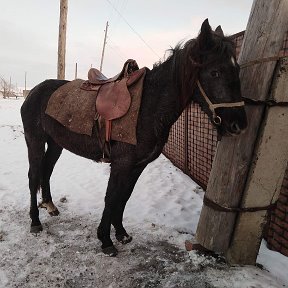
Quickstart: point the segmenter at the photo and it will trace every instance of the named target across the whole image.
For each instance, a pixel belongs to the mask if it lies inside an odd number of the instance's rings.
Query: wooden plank
[[[287,0],[273,0],[269,1],[261,0],[254,0],[247,27],[243,42],[242,48],[239,57],[239,63],[242,64],[254,60],[278,55],[280,50],[281,50],[284,38],[288,25],[288,4]],[[247,67],[248,68],[241,69],[240,75],[241,81],[242,95],[251,99],[260,100],[265,100],[267,97],[273,75],[272,71],[274,70],[277,61],[271,61]]]
[[[249,122],[249,126],[245,133],[235,138],[224,137],[218,145],[206,193],[207,197],[219,204],[231,207],[239,207],[255,145],[259,128],[263,117],[264,106],[251,106],[247,105],[247,117]],[[277,55],[281,48],[286,30],[288,26],[288,6],[286,0],[274,0],[270,1],[260,0],[254,0],[246,31],[242,48],[239,58],[240,64],[263,57],[273,56]],[[229,246],[234,227],[236,214],[216,211],[204,205],[201,214],[196,234],[196,238],[199,243],[206,248],[218,252],[226,252]],[[258,100],[264,100],[268,98],[268,92],[270,88],[274,70],[276,63],[273,61],[245,68],[241,71],[240,78],[241,76],[242,95],[247,98]]]
[[[256,149],[257,153],[255,154],[249,174],[246,188],[243,197],[241,207],[266,206],[276,201],[279,195],[288,160],[288,137],[282,137],[288,134],[288,107],[269,107],[266,112],[266,116]],[[227,252],[227,259],[231,264],[235,263],[242,264],[255,264],[262,237],[263,228],[266,222],[266,211],[259,211],[259,212],[239,214],[231,245]],[[272,87],[270,99],[282,103],[288,102],[288,58],[283,58],[279,63],[275,72]]]
[[[277,67],[272,86],[272,92],[269,98],[269,99],[273,100],[277,102],[287,102],[288,100],[288,89],[287,84],[288,64],[288,57],[285,57],[280,60]]]
[[[288,158],[288,107],[269,107],[267,110],[266,121],[264,122],[260,138],[252,164],[243,197],[241,207],[264,207],[275,202],[278,198],[286,169]],[[243,213],[238,216],[237,222],[230,248],[227,253],[227,260],[232,264],[255,264],[262,236],[262,232],[265,222],[266,211],[260,211],[251,213]],[[288,76],[286,82],[288,84]]]
[[[245,132],[242,136],[232,138],[224,137],[218,145],[216,154],[214,159],[210,176],[205,196],[222,206],[233,207],[238,207],[243,188],[245,184],[249,164],[252,156],[253,148],[247,140],[249,138],[253,143],[256,139],[259,127],[259,121],[252,120],[262,118],[264,107],[260,106],[246,106],[247,117],[250,124]],[[236,213],[224,212],[220,212],[206,206],[203,206],[197,229],[196,237],[198,242],[207,249],[217,252],[224,252],[228,249],[230,241],[230,236],[233,230],[236,217]]]

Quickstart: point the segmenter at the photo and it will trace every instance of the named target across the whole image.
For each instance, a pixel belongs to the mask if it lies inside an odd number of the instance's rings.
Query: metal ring
[[[214,124],[219,126],[220,125],[222,121],[221,117],[217,116],[213,118],[213,122]]]

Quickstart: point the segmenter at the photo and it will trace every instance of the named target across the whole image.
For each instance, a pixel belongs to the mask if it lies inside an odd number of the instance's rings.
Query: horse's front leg
[[[126,204],[130,197],[132,193],[136,183],[139,177],[143,171],[146,166],[145,164],[145,166],[134,168],[131,172],[130,176],[129,177],[126,181],[127,186],[126,189],[121,189],[121,193],[119,196],[119,201],[112,214],[112,223],[115,229],[115,234],[116,238],[120,243],[125,244],[129,243],[132,241],[132,237],[127,233],[123,225],[123,216]]]
[[[119,204],[123,203],[123,195],[131,194],[134,186],[130,184],[131,182],[131,175],[133,170],[134,160],[134,154],[135,148],[131,145],[126,144],[122,143],[115,143],[112,148],[111,159],[111,171],[106,193],[105,200],[105,205],[101,221],[98,228],[97,233],[98,238],[102,243],[101,247],[104,253],[110,256],[116,256],[117,250],[114,246],[110,236],[111,225],[114,219],[115,211],[119,211]],[[116,231],[120,233],[126,232],[124,228],[119,230],[116,224]]]
[[[102,243],[101,247],[104,254],[111,256],[117,256],[117,250],[114,246],[112,241],[110,237],[111,224],[112,220],[112,213],[116,208],[118,204],[119,198],[119,192],[123,187],[124,183],[123,181],[125,177],[120,169],[111,164],[111,172],[106,193],[105,200],[105,205],[101,221],[98,228],[97,233],[98,238]]]
[[[110,237],[111,224],[112,218],[112,213],[115,208],[117,204],[117,190],[120,188],[117,188],[117,175],[111,171],[105,198],[105,205],[100,224],[99,225],[97,232],[97,236],[98,238],[102,243],[101,247],[104,254],[106,254],[110,256],[116,256],[118,251],[117,250],[114,246],[112,241]],[[112,171],[112,166],[111,169]]]

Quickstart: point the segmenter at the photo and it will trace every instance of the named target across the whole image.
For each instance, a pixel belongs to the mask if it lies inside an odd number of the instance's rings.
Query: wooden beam
[[[66,44],[66,38],[67,22],[68,4],[68,0],[60,0],[60,15],[59,28],[58,49],[58,56],[57,75],[57,79],[65,79],[65,64]]]
[[[218,145],[207,188],[206,196],[213,201],[221,205],[231,207],[239,207],[244,189],[259,129],[260,129],[264,113],[264,105],[247,105],[246,109],[249,125],[244,134],[234,138],[224,137]],[[247,27],[241,51],[239,57],[239,63],[242,64],[257,59],[278,55],[283,43],[284,36],[288,26],[288,10],[287,0],[254,0]],[[203,207],[197,229],[196,238],[199,244],[210,250],[218,252],[226,252],[230,244],[231,236],[233,232],[237,213],[220,212],[204,205]],[[268,92],[270,88],[275,67],[277,61],[271,61],[250,66],[241,70],[240,74],[242,94],[244,97],[256,100],[264,100],[268,99]]]
[[[241,207],[253,207],[266,206],[275,202],[278,198],[283,180],[288,160],[288,106],[276,106],[272,107],[267,107],[265,114],[265,119],[262,125],[256,147],[245,190],[242,199]],[[255,264],[261,242],[263,228],[266,223],[266,217],[267,211],[260,211],[256,212],[239,214],[230,247],[227,252],[227,260],[232,264]],[[288,58],[281,61],[281,65],[277,67],[276,75],[271,96],[274,100],[288,103]]]

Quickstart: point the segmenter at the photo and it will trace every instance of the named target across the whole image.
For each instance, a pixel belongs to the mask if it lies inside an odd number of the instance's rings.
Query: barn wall
[[[192,103],[182,114],[177,122],[173,126],[170,133],[168,141],[163,151],[164,155],[171,160],[174,165],[178,167],[189,176],[205,190],[207,186],[214,156],[217,144],[217,134],[207,116],[196,103]],[[288,256],[288,165],[287,168],[281,190],[281,193],[275,209],[271,211],[265,231],[265,237],[270,249],[278,251],[284,255]],[[244,31],[231,36],[236,45],[236,54],[239,55],[244,36]],[[279,54],[282,56],[288,56],[288,31],[284,40],[282,49]]]

